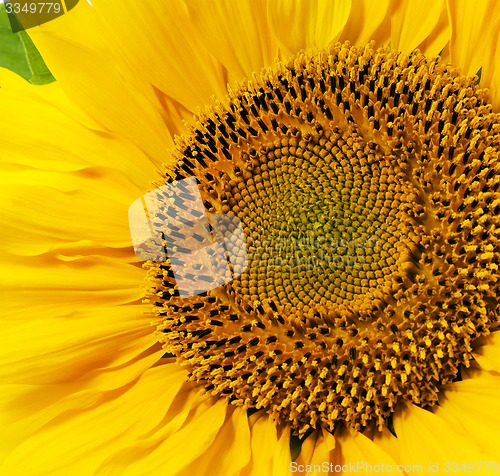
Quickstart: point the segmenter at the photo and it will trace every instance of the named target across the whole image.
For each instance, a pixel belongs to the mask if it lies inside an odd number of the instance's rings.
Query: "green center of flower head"
[[[278,65],[231,92],[226,105],[217,104],[200,116],[191,133],[179,139],[176,151],[179,161],[170,179],[196,176],[207,212],[238,216],[244,232],[248,257],[246,270],[230,283],[200,295],[181,299],[169,263],[150,263],[151,294],[164,348],[189,370],[189,377],[209,392],[248,409],[264,409],[278,423],[288,423],[298,435],[320,426],[332,431],[338,421],[360,432],[371,424],[383,428],[398,402],[407,401],[424,407],[435,405],[442,386],[458,377],[460,365],[470,365],[473,341],[498,323],[498,279],[500,204],[499,185],[499,116],[492,113],[484,91],[477,88],[473,78],[462,77],[454,70],[416,52],[409,54],[339,44],[312,55],[300,54],[284,66]]]

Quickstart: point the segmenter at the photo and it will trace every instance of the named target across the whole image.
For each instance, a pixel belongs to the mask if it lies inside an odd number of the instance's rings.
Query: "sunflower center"
[[[342,131],[335,129],[314,134],[297,132],[291,137],[283,137],[257,150],[253,149],[245,159],[247,165],[233,179],[225,178],[227,202],[222,211],[237,216],[243,223],[249,256],[248,269],[232,283],[237,295],[252,302],[273,300],[287,316],[313,316],[342,307],[358,313],[373,301],[374,294],[387,294],[387,283],[405,263],[410,263],[410,249],[415,248],[408,236],[414,226],[416,190],[409,182],[394,157],[384,158],[375,142],[367,143],[353,128]]]
[[[415,52],[409,55],[339,44],[313,55],[300,54],[285,66],[277,66],[231,93],[226,105],[217,104],[201,116],[191,132],[179,140],[175,153],[179,162],[168,180],[196,176],[207,212],[236,216],[240,220],[246,241],[247,267],[243,273],[223,286],[189,298],[180,297],[170,263],[149,263],[152,299],[164,348],[189,370],[190,379],[201,383],[206,391],[249,409],[264,409],[278,422],[287,422],[299,435],[320,425],[332,431],[337,421],[359,431],[372,424],[382,428],[400,400],[430,407],[436,403],[439,390],[458,375],[460,365],[469,366],[474,341],[498,323],[498,231],[500,211],[498,160],[500,139],[498,115],[492,113],[485,91],[476,88],[474,81]]]

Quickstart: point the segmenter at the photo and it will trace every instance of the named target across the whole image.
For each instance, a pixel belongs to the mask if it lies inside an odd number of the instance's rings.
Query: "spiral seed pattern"
[[[218,103],[200,114],[190,133],[180,138],[174,153],[178,159],[175,170],[165,169],[165,181],[196,176],[207,212],[238,216],[243,226],[249,262],[245,272],[223,287],[181,300],[169,263],[149,263],[150,299],[154,306],[161,343],[209,393],[227,398],[233,405],[266,410],[276,422],[287,422],[300,435],[320,426],[332,431],[338,421],[360,432],[369,425],[384,427],[397,402],[406,401],[423,406],[433,406],[443,385],[457,377],[460,365],[469,366],[473,341],[498,325],[499,202],[499,115],[492,112],[485,91],[478,88],[474,80],[417,52],[407,55],[382,49],[338,44],[313,54],[299,54],[290,62],[265,71],[231,91],[226,104]]]

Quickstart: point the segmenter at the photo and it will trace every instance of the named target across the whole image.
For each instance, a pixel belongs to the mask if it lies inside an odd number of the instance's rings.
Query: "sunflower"
[[[0,71],[2,130],[2,301],[4,318],[1,349],[2,421],[2,474],[261,475],[292,474],[490,472],[498,470],[500,397],[498,319],[499,130],[500,78],[495,54],[500,42],[500,9],[496,1],[221,1],[123,2],[95,0],[29,32],[57,81],[36,88],[5,69]],[[227,284],[187,297],[180,295],[170,261],[143,261],[132,248],[127,212],[132,201],[157,187],[195,176],[207,211],[236,217],[244,232],[248,267]]]

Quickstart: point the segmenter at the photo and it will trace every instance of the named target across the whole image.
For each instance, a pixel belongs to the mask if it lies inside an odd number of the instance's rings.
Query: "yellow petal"
[[[493,68],[491,68],[491,74],[488,75],[488,70],[485,70],[484,74],[484,85],[490,88],[490,93],[494,112],[500,112],[500,63],[498,60],[493,63]],[[493,49],[497,52],[500,51],[500,33],[497,39],[496,45]],[[483,82],[483,78],[481,78],[482,83]]]
[[[271,33],[268,24],[266,7],[273,9],[273,5],[261,0],[239,0],[235,2],[230,0],[207,2],[203,0],[196,0],[188,3],[189,17],[192,24],[196,44],[203,44],[207,49],[223,66],[227,75],[227,82],[232,83],[251,76],[254,72],[258,72],[264,67],[271,65],[278,55],[278,45]]]
[[[210,22],[217,21],[217,17],[213,14],[216,7],[200,11],[190,9],[189,2],[174,0],[167,2],[150,2],[146,9],[139,2],[128,2],[125,9],[119,0],[96,0],[93,4],[102,26],[106,29],[113,46],[121,61],[131,66],[131,70],[146,81],[173,98],[192,112],[209,102],[212,95],[221,97],[225,94],[226,86],[222,68],[205,44],[206,39],[201,31],[197,31],[196,24],[197,16],[210,15],[202,21]],[[246,19],[241,15],[236,15],[241,26]],[[83,39],[87,33],[82,30]]]
[[[307,474],[320,475],[325,462],[328,463],[332,460],[332,452],[335,447],[335,439],[332,434],[324,430],[317,430],[305,439],[302,445],[300,453],[295,462],[299,470],[308,466],[313,470]]]
[[[290,429],[286,427],[282,431],[280,437],[279,435],[278,444],[274,454],[272,468],[272,476],[289,476],[290,474],[291,461],[290,448]]]
[[[210,476],[217,474],[231,476],[241,475],[241,470],[249,463],[251,450],[249,422],[246,411],[240,407],[229,406],[226,420],[215,437],[212,444],[208,446],[200,457],[179,473],[179,476],[190,476],[194,474],[201,476]]]
[[[278,442],[277,429],[275,424],[264,411],[259,411],[248,417],[250,427],[251,439],[250,445],[251,449],[251,459],[247,467],[241,472],[241,476],[272,474],[272,470],[273,460],[278,447]]]
[[[239,476],[257,476],[271,474],[274,476],[289,476],[291,460],[290,455],[290,429],[286,427],[282,429],[280,437],[278,437],[279,432],[275,424],[264,411],[260,411],[250,416],[249,421],[251,437],[251,458],[249,464],[239,472]]]
[[[451,34],[451,27],[449,21],[448,13],[444,4],[439,18],[437,23],[431,32],[427,36],[418,46],[419,50],[428,57],[435,57],[439,55],[441,57],[441,61],[445,62],[449,62],[449,58],[446,56]]]
[[[102,22],[97,11],[85,2],[80,2],[75,8],[55,21],[49,22],[30,30],[30,35],[35,43],[63,91],[107,132],[124,141],[130,141],[154,162],[161,163],[165,157],[165,151],[173,144],[162,115],[161,106],[151,85],[133,71],[141,65],[125,64],[116,48],[111,33],[107,25]],[[150,59],[155,56],[145,56]]]
[[[122,388],[102,394],[101,398],[85,407],[68,411],[63,406],[60,415],[26,438],[10,452],[1,467],[2,474],[52,474],[56,475],[73,474],[96,474],[98,469],[109,456],[118,453],[124,447],[133,443],[137,445],[159,426],[165,427],[163,420],[183,384],[186,372],[179,372],[174,364],[167,364],[146,371],[139,379]],[[156,474],[153,472],[134,473],[136,474]],[[183,444],[188,447],[188,439]],[[173,365],[173,370],[168,370]]]
[[[338,39],[346,24],[351,10],[351,0],[301,0],[292,2],[287,0],[277,0],[268,3],[268,15],[271,28],[282,49],[283,56],[287,57],[304,49],[324,47]]]
[[[451,63],[455,66],[461,68],[463,75],[475,76],[482,67],[482,75],[481,84],[488,88],[497,58],[497,51],[496,47],[500,28],[500,3],[495,0],[448,0],[448,10],[452,31],[450,46]]]
[[[198,405],[193,414],[180,429],[158,444],[151,446],[149,441],[144,447],[137,441],[131,449],[133,459],[123,468],[123,474],[134,476],[141,474],[161,474],[167,467],[170,474],[178,474],[198,458],[202,457],[207,449],[213,444],[221,427],[224,423],[227,410],[227,403],[222,399],[217,400],[209,399]]]
[[[156,177],[156,170],[160,163],[154,164],[149,157],[122,134],[117,135],[108,133],[99,124],[96,118],[92,118],[73,102],[64,92],[59,81],[45,86],[32,86],[14,73],[0,68],[0,116],[10,118],[2,124],[2,167],[10,166],[9,170],[23,170],[30,169],[59,172],[80,170],[94,166],[114,168],[122,181],[125,176],[129,179],[130,196],[135,196],[136,190],[144,190]]]
[[[410,52],[426,40],[434,31],[439,22],[442,13],[444,9],[444,0],[426,0],[417,2],[407,1],[400,2],[396,10],[391,17],[391,48],[406,53]]]
[[[456,461],[464,462],[473,461],[483,461],[486,456],[478,446],[476,441],[463,435],[439,415],[412,405],[407,410],[395,414],[394,421],[394,426],[397,437],[399,454],[397,459],[400,463],[408,466],[414,472],[422,472],[429,471],[429,465],[444,473],[447,462]]]
[[[130,85],[135,85],[137,96],[146,97],[151,103],[149,108],[155,109],[154,91],[151,85],[169,95],[192,112],[208,101],[212,95],[221,96],[225,90],[222,68],[205,47],[193,25],[193,20],[184,2],[177,0],[169,2],[150,2],[146,10],[141,3],[130,2],[124,7],[123,2],[111,0],[103,2],[96,0],[93,8],[80,4],[71,13],[64,16],[64,21],[55,22],[39,27],[53,36],[57,35],[62,40],[73,40],[73,45],[61,45],[37,32],[33,37],[43,56],[58,80],[76,81],[69,65],[59,53],[58,48],[72,52],[82,63],[79,68],[82,91],[90,90],[92,82],[102,80],[102,75],[89,64],[84,49],[90,50],[95,61],[100,68],[102,62],[109,62],[104,71],[119,89],[124,89],[118,81],[118,74]],[[109,102],[116,109],[123,109],[127,104],[121,105],[114,97]],[[140,115],[132,123],[144,130],[147,124],[139,124]],[[136,102],[138,98],[131,98],[131,102]]]
[[[373,468],[383,468],[387,471],[390,467],[395,473],[397,466],[396,462],[381,446],[378,440],[374,441],[360,433],[353,436],[347,430],[343,429],[335,433],[336,444],[335,455],[331,462],[337,465],[345,465],[348,469],[347,473],[356,471],[361,473],[366,472],[368,473],[370,469],[369,464]],[[383,437],[385,439],[395,439],[390,433],[386,432]]]
[[[79,249],[75,247],[34,258],[30,257],[17,257],[6,254],[0,254],[2,262],[0,295],[2,300],[2,318],[28,322],[38,319],[69,317],[91,308],[119,306],[140,300],[144,294],[142,286],[145,271],[128,263],[131,259],[130,252],[125,253],[117,251],[106,257],[97,255],[82,256],[77,253],[87,253],[89,249]],[[142,317],[137,315],[137,320]]]
[[[157,177],[156,168],[149,158],[126,139],[94,129],[94,122],[67,99],[57,83],[41,87],[34,87],[2,69],[0,73],[0,114],[10,119],[3,124],[2,147],[2,161],[0,165],[0,227],[3,237],[0,247],[12,253],[23,255],[34,255],[77,242],[96,248],[102,246],[131,247],[127,211],[129,204],[151,187],[151,182]]]
[[[13,322],[4,326],[2,351],[0,355],[1,369],[0,375],[8,382],[13,383],[38,385],[71,382],[99,369],[122,365],[119,359],[130,360],[129,355],[136,356],[155,346],[156,339],[147,318],[142,314],[146,308],[139,306],[87,308],[81,311],[73,310],[67,317],[55,318],[41,318],[28,321]],[[123,351],[127,357],[120,357]]]
[[[373,40],[380,46],[389,42],[390,36],[390,20],[391,4],[390,0],[357,0],[351,9],[348,20],[338,41],[348,41],[352,44],[359,45],[364,45]]]
[[[480,339],[480,346],[477,341],[474,346],[477,350],[473,354],[475,359],[484,370],[500,373],[500,332],[496,331],[487,336]]]
[[[125,178],[120,185],[112,176],[114,171],[100,168],[94,168],[81,171],[62,173],[39,172],[31,170],[14,173],[4,174],[2,180],[9,180],[8,184],[2,184],[0,195],[3,209],[0,219],[0,226],[3,238],[0,248],[8,252],[25,256],[33,256],[56,249],[67,249],[70,243],[81,243],[81,248],[96,249],[102,247],[131,247],[131,242],[127,212],[128,206],[133,200],[128,194],[124,196]],[[137,189],[136,197],[142,195]]]
[[[492,375],[487,372],[482,372],[472,378],[448,385],[445,390],[443,399],[435,413],[458,431],[475,443],[483,452],[497,458],[500,453],[500,443],[498,437],[498,429],[500,425],[500,376]],[[483,455],[483,459],[477,461],[487,461]]]
[[[47,385],[19,384],[2,384],[0,388],[2,396],[0,403],[1,410],[0,425],[8,431],[0,440],[2,450],[7,454],[14,448],[38,432],[43,432],[45,426],[67,414],[74,414],[99,405],[110,398],[114,398],[118,394],[117,390],[128,385],[143,374],[157,362],[163,352],[160,348],[155,351],[147,351],[137,355],[128,349],[122,350],[123,346],[120,342],[116,351],[118,359],[129,358],[130,360],[120,365],[113,363],[106,368],[84,369],[83,374],[70,381]],[[147,340],[143,338],[134,341],[140,349]],[[57,375],[57,368],[52,372]]]

